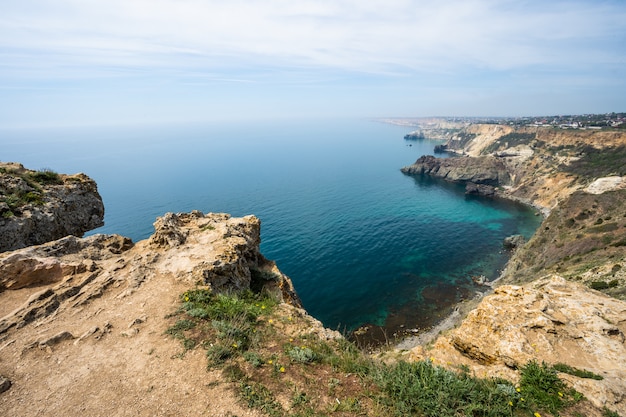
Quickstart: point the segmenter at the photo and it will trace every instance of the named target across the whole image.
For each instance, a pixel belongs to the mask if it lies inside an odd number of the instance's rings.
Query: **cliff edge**
[[[478,124],[468,126],[448,139],[443,148],[453,154],[448,158],[421,157],[412,165],[401,170],[408,175],[424,175],[465,184],[466,192],[512,199],[534,206],[544,214],[544,220],[532,238],[514,252],[492,294],[485,297],[455,329],[444,332],[431,344],[410,349],[410,357],[416,360],[429,359],[442,366],[452,368],[465,367],[478,376],[495,376],[516,380],[523,364],[533,360],[555,365],[564,371],[558,375],[585,395],[596,407],[610,409],[626,416],[626,322],[626,213],[626,132],[613,130],[575,130],[541,127]]]
[[[55,240],[69,235],[82,236],[85,232],[103,226],[104,206],[95,182],[84,174],[68,175],[58,174],[49,170],[35,171],[24,168],[22,164],[10,163],[0,163],[0,252],[22,248]]]
[[[243,406],[218,370],[207,370],[206,349],[182,349],[180,340],[166,333],[179,324],[190,320],[175,320],[181,309],[181,294],[194,288],[214,294],[228,294],[244,290],[269,293],[282,302],[278,307],[286,323],[298,323],[298,331],[307,334],[319,334],[323,337],[337,337],[299,308],[300,304],[290,280],[259,253],[260,221],[255,216],[233,218],[225,214],[205,214],[195,211],[181,214],[169,213],[155,221],[155,233],[148,239],[133,244],[130,239],[116,235],[96,235],[85,238],[70,236],[44,244],[0,254],[0,374],[5,378],[8,390],[0,395],[0,409],[7,415],[80,415],[84,416],[171,415],[256,416],[261,414]]]

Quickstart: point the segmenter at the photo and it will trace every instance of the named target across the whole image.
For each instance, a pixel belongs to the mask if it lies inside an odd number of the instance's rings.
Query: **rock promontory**
[[[32,171],[20,164],[12,163],[0,163],[0,252],[41,244],[70,235],[81,236],[87,231],[103,226],[104,206],[95,182],[84,174],[68,175],[58,174],[50,170]]]
[[[290,279],[260,253],[260,220],[253,216],[235,218],[225,214],[205,214],[196,211],[189,213],[169,213],[156,220],[154,234],[148,239],[135,243],[123,236],[102,234],[81,238],[70,236],[47,243],[0,254],[0,382],[6,381],[7,391],[0,395],[0,410],[7,415],[33,416],[38,415],[221,415],[258,416],[239,402],[218,370],[208,371],[206,349],[181,350],[181,342],[167,334],[181,308],[181,294],[196,287],[218,295],[252,290],[270,294],[281,302],[278,308],[285,323],[305,335],[317,334],[325,338],[340,337],[337,332],[329,331],[302,310]]]

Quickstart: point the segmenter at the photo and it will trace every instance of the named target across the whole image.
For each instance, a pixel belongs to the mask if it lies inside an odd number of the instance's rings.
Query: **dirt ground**
[[[183,356],[181,342],[163,334],[170,324],[166,316],[177,308],[179,294],[188,289],[188,283],[173,282],[171,277],[155,276],[127,297],[117,297],[127,289],[121,287],[109,289],[104,295],[80,309],[62,312],[43,323],[36,322],[17,330],[10,331],[0,343],[0,373],[12,382],[11,388],[0,395],[0,416],[190,416],[238,417],[262,415],[238,401],[226,383],[220,382],[220,371],[207,371],[205,352],[202,348],[189,351]],[[21,300],[9,290],[0,295],[0,303],[5,313],[12,305],[26,300],[30,294],[42,288],[32,288],[19,291]],[[51,341],[44,345],[39,343],[63,332],[69,332],[74,337],[58,342]]]

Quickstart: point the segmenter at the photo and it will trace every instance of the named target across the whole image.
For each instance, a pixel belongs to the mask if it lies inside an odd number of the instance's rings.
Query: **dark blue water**
[[[495,277],[507,258],[502,252],[502,239],[517,232],[530,237],[541,220],[529,209],[511,202],[465,197],[462,187],[424,178],[407,177],[398,170],[424,154],[431,154],[436,142],[405,142],[403,136],[411,129],[362,120],[334,121],[163,126],[0,131],[0,160],[21,162],[30,169],[48,168],[65,173],[84,172],[96,180],[106,208],[105,226],[95,232],[124,234],[136,241],[150,236],[155,218],[169,211],[228,212],[235,216],[255,214],[262,220],[262,252],[291,277],[307,311],[331,328],[353,329],[367,322],[392,329],[432,324],[456,302],[473,295],[472,275]]]

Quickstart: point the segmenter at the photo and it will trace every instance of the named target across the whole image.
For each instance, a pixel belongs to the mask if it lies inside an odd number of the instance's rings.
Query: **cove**
[[[399,170],[425,154],[432,154],[436,141],[407,142],[402,137],[412,129],[363,120],[300,120],[151,126],[2,130],[2,161],[17,161],[32,169],[48,168],[65,173],[84,172],[96,180],[105,204],[105,226],[90,233],[116,233],[131,237],[135,241],[149,237],[155,218],[167,212],[183,212],[196,209],[205,212],[226,212],[238,217],[252,213],[262,219],[262,253],[290,276],[306,310],[331,328],[350,332],[368,323],[385,329],[390,335],[400,329],[427,328],[447,314],[457,301],[473,296],[477,289],[470,278],[476,274],[495,278],[507,259],[501,240],[514,233],[530,237],[542,219],[531,209],[513,202],[465,196],[463,187],[426,178],[406,176]]]

